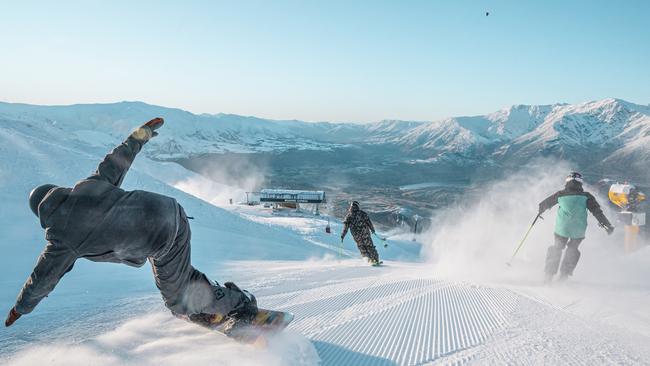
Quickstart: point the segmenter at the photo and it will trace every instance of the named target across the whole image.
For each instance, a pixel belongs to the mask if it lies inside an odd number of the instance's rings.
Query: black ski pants
[[[354,238],[360,253],[362,257],[367,258],[371,261],[375,262],[379,261],[379,256],[375,246],[369,233],[357,237],[353,235]]]
[[[555,275],[557,272],[559,267],[561,275],[571,276],[580,258],[581,254],[578,247],[584,238],[568,238],[555,234],[555,245],[548,247],[545,266],[545,273],[549,275]],[[566,251],[560,267],[560,262],[562,258],[562,253],[566,247]]]
[[[206,275],[194,268],[191,264],[190,246],[191,234],[189,223],[183,208],[179,206],[179,228],[174,242],[168,253],[158,259],[150,258],[152,264],[156,285],[160,291],[166,306],[175,314],[179,315],[206,314],[217,314],[226,315],[244,303],[248,299],[241,291],[221,286],[217,283],[209,280]]]

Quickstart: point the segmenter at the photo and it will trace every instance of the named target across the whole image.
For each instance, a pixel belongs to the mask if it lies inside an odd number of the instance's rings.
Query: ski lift
[[[412,240],[414,243],[416,240],[415,234],[416,236],[418,232],[418,222],[421,217],[417,214],[415,214],[413,218],[414,218],[415,222],[414,229],[413,234],[414,232],[414,236]]]

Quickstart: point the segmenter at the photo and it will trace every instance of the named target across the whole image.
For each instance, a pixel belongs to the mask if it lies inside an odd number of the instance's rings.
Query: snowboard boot
[[[239,304],[227,314],[213,313],[201,313],[185,315],[179,314],[172,312],[175,316],[209,328],[219,327],[226,335],[228,330],[249,323],[254,318],[258,310],[255,297],[247,291],[239,289],[233,282],[228,282],[223,285],[229,289],[241,294],[241,298]]]
[[[223,331],[225,334],[234,338],[238,338],[238,333],[247,328],[255,318],[258,312],[257,302],[255,296],[245,290],[242,290],[233,283],[231,282],[227,282],[223,285],[232,290],[238,291],[242,293],[242,302],[237,307],[227,314],[227,316],[223,326]]]
[[[558,279],[558,282],[564,282],[568,280],[569,275],[565,273],[561,273]]]

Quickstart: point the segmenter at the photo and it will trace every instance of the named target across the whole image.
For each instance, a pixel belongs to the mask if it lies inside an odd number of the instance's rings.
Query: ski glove
[[[603,226],[605,229],[608,235],[614,234],[613,233],[615,228],[613,227],[615,226],[609,225],[603,225]]]
[[[5,326],[8,327],[14,324],[14,322],[20,318],[21,316],[21,314],[16,311],[15,307],[10,310],[10,311],[5,322]]]
[[[158,135],[158,134],[155,130],[161,127],[164,123],[164,119],[159,117],[160,118],[155,118],[147,122],[134,131],[130,136],[143,143]]]

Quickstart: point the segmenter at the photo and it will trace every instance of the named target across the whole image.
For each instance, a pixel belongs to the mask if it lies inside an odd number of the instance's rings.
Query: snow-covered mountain
[[[553,107],[537,127],[513,139],[501,148],[501,153],[508,155],[518,154],[524,156],[529,156],[539,151],[551,153],[576,160],[601,159],[609,163],[632,164],[639,162],[640,157],[647,157],[650,150],[650,146],[647,142],[650,134],[650,108],[616,99],[605,100],[574,105],[563,105]]]
[[[401,149],[406,156],[415,155],[424,162],[450,161],[462,164],[467,163],[525,161],[536,156],[553,155],[578,162],[590,159],[628,165],[650,157],[650,107],[614,98],[578,104],[562,104],[531,106],[517,105],[483,116],[456,117],[432,122],[421,122],[390,120],[367,124],[318,122],[314,123],[292,120],[272,120],[228,114],[196,115],[182,110],[150,105],[139,102],[61,106],[39,106],[20,104],[0,103],[0,123],[11,123],[15,129],[36,124],[52,133],[74,131],[72,138],[104,144],[111,144],[142,122],[154,116],[166,117],[168,132],[152,143],[151,155],[161,159],[166,159],[211,153],[238,152],[245,153],[296,150],[331,150],[351,144],[389,144]]]
[[[442,155],[451,153],[472,156],[478,154],[482,155],[507,143],[520,136],[533,130],[539,126],[552,107],[548,106],[519,106],[510,107],[488,115],[482,116],[456,117],[421,125],[409,131],[405,135],[398,138],[395,142],[412,150],[428,151],[433,153]]]
[[[162,159],[204,154],[231,152],[245,153],[292,150],[328,150],[345,144],[362,141],[367,142],[381,142],[418,124],[417,122],[385,121],[367,125],[319,122],[314,123],[292,120],[273,120],[228,114],[205,114],[197,115],[178,109],[150,105],[140,102],[124,102],[108,104],[95,104],[60,106],[41,106],[0,102],[0,123],[10,125],[14,128],[30,128],[36,125],[54,134],[75,131],[71,138],[106,145],[111,145],[141,123],[155,116],[163,116],[167,121],[165,129],[169,131],[152,142],[152,155]]]
[[[411,150],[443,158],[449,156],[459,154],[466,158],[487,158],[499,161],[524,161],[539,155],[555,155],[566,159],[580,162],[586,159],[608,160],[612,162],[623,163],[633,162],[650,155],[650,146],[648,136],[650,132],[650,107],[634,104],[618,99],[607,99],[574,105],[564,104],[534,106],[518,105],[484,116],[452,118],[416,127],[394,142]]]
[[[169,132],[160,136],[152,145],[152,154],[162,158],[183,157],[194,154],[233,152],[255,152],[288,149],[329,149],[333,144],[318,141],[312,138],[320,131],[327,131],[328,124],[311,124],[295,121],[275,121],[249,117],[222,114],[214,115],[197,115],[181,110],[150,105],[139,102],[122,102],[111,104],[77,105],[67,106],[41,106],[0,103],[0,122],[26,126],[37,125],[41,128],[47,128],[51,133],[75,131],[72,139],[89,141],[93,140],[101,144],[111,145],[139,124],[155,116],[164,116],[167,122],[166,128]]]

